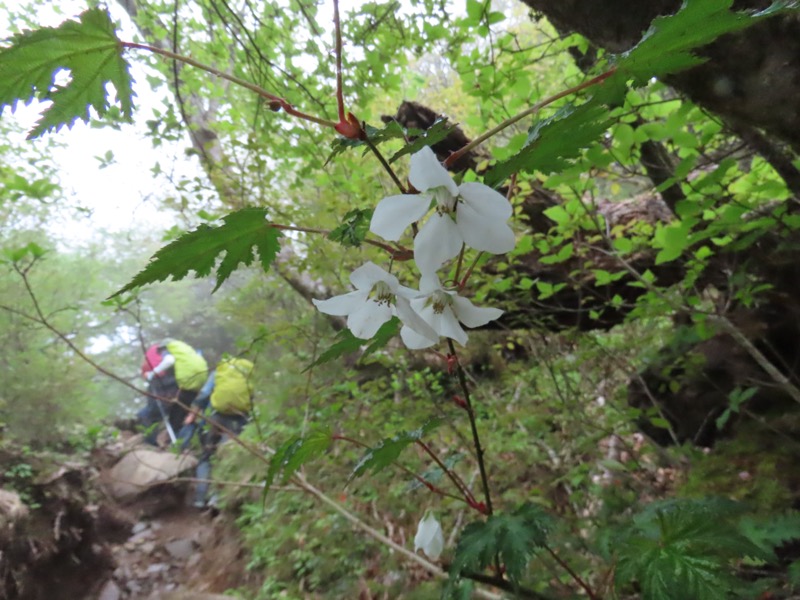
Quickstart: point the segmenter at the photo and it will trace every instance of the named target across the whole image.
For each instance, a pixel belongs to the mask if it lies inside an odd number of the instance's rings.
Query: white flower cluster
[[[414,239],[414,258],[421,275],[419,291],[400,285],[397,278],[370,261],[351,273],[350,279],[356,290],[327,300],[313,300],[322,313],[347,317],[347,326],[357,338],[370,339],[381,326],[396,315],[402,322],[401,337],[406,346],[412,349],[432,347],[443,336],[465,345],[468,337],[462,326],[478,327],[498,318],[503,313],[499,309],[477,307],[455,291],[443,289],[436,271],[459,254],[464,246],[494,254],[508,253],[515,246],[515,236],[507,222],[512,213],[511,205],[504,196],[485,185],[473,182],[457,185],[428,146],[411,156],[409,182],[421,193],[388,196],[377,205],[369,229],[388,241],[397,241],[411,224],[422,220],[433,206],[434,212],[422,225]]]

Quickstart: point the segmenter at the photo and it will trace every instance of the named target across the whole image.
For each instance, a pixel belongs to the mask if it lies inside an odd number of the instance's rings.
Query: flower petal
[[[418,268],[422,274],[431,273],[437,270],[445,262],[454,257],[460,252],[463,242],[459,228],[449,215],[441,215],[435,212],[422,227],[415,238],[414,245],[414,257]]]
[[[468,340],[468,336],[459,323],[454,313],[451,308],[447,307],[440,313],[436,315],[437,319],[436,324],[432,323],[435,330],[443,336],[450,338],[458,342],[462,345],[466,345]]]
[[[351,283],[359,290],[370,292],[374,285],[378,281],[382,281],[388,284],[392,292],[399,286],[399,282],[397,278],[378,266],[371,262],[367,262],[353,271],[350,276]]]
[[[420,293],[427,296],[438,290],[442,289],[439,278],[435,271],[423,273],[422,272],[420,280]]]
[[[513,211],[511,205],[505,196],[493,189],[481,183],[471,182],[461,184],[458,189],[460,195],[463,200],[481,214],[488,217],[506,220],[512,216]]]
[[[410,168],[409,181],[416,189],[424,192],[436,188],[443,187],[454,197],[458,195],[458,187],[448,172],[442,165],[430,147],[426,146],[411,156],[410,163]]]
[[[444,548],[445,542],[441,526],[436,518],[431,513],[427,513],[418,524],[418,529],[414,539],[415,548],[415,552],[421,549],[430,559],[435,560],[439,558]]]
[[[486,215],[475,210],[473,205],[465,202],[459,202],[456,209],[456,222],[464,241],[469,247],[494,254],[500,254],[508,252],[513,249],[516,243],[514,232],[508,225],[505,218],[500,218],[494,215]]]
[[[396,294],[410,300],[425,295],[422,291],[416,290],[399,284],[395,292]]]
[[[370,231],[389,241],[397,241],[408,226],[422,218],[428,210],[432,199],[425,194],[413,195],[406,194],[386,197],[379,202],[373,214],[370,225]]]
[[[504,311],[491,307],[475,307],[469,299],[458,296],[453,296],[453,311],[460,322],[468,327],[472,328],[481,326],[500,317]]]
[[[458,341],[460,344],[465,345],[468,340],[467,334],[459,324],[452,310],[447,306],[440,314],[435,311],[433,306],[426,298],[416,299],[411,301],[411,306],[438,334]]]
[[[400,331],[401,338],[406,347],[412,350],[424,349],[432,346],[438,342],[438,335],[436,340],[432,340],[425,336],[419,334],[409,327],[407,326],[403,326]]]
[[[372,338],[381,326],[392,318],[392,307],[387,303],[379,303],[369,299],[348,315],[347,326],[355,337],[366,340]]]
[[[430,340],[430,345],[438,341],[439,336],[425,320],[411,308],[409,301],[401,296],[396,296],[396,307],[397,315],[403,323],[405,327],[412,330],[417,334]]]
[[[313,299],[312,301],[319,311],[326,314],[337,316],[344,316],[349,314],[367,299],[369,290],[358,290],[324,300]]]

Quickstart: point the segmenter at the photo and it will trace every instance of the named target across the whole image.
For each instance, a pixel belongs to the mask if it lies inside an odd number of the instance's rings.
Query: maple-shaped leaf
[[[450,570],[451,577],[458,579],[464,571],[480,572],[493,563],[496,556],[505,567],[508,578],[514,585],[518,585],[531,556],[539,549],[544,546],[551,521],[550,517],[539,507],[530,503],[525,503],[512,513],[494,514],[485,521],[472,522],[465,527],[460,536]]]
[[[583,149],[594,143],[612,122],[609,109],[599,101],[593,99],[578,107],[567,106],[559,110],[552,117],[539,121],[530,128],[525,147],[509,159],[495,165],[484,177],[484,184],[491,186],[498,185],[514,172],[531,172],[535,170],[548,174],[567,168],[571,160],[579,156]]]
[[[350,476],[350,480],[363,474],[368,470],[376,473],[388,466],[397,459],[402,451],[409,445],[419,440],[442,422],[437,419],[433,419],[428,421],[418,429],[408,432],[402,432],[388,439],[384,440],[374,448],[370,448],[359,461]]]
[[[681,499],[656,502],[644,509],[613,543],[618,557],[615,581],[620,590],[633,581],[637,581],[645,599],[694,598],[701,600],[723,600],[741,586],[741,581],[734,578],[731,567],[736,561],[748,557],[769,558],[764,549],[743,533],[737,525],[745,506],[721,497],[701,499]]]
[[[341,244],[346,247],[359,247],[365,238],[369,230],[370,221],[373,213],[373,209],[353,209],[344,215],[342,224],[338,226],[328,234],[328,238]]]
[[[696,53],[697,49],[708,44],[721,35],[741,30],[766,18],[797,8],[798,2],[782,1],[776,2],[767,9],[757,13],[731,11],[732,0],[686,0],[675,14],[656,18],[639,43],[626,53],[609,58],[615,71],[602,82],[587,89],[588,98],[578,106],[565,106],[550,118],[538,121],[531,128],[525,145],[517,154],[495,165],[485,176],[484,183],[491,186],[499,186],[512,173],[539,171],[546,174],[563,170],[588,147],[597,141],[613,121],[611,110],[621,104],[629,82],[635,87],[643,86],[656,78],[687,69],[707,60]]]
[[[78,118],[89,123],[91,107],[102,117],[110,108],[108,84],[112,84],[116,91],[115,99],[124,118],[130,120],[133,109],[132,81],[127,61],[123,58],[121,42],[116,38],[114,26],[106,10],[95,8],[81,14],[78,21],[69,20],[56,27],[46,27],[17,34],[11,38],[10,45],[0,50],[0,115],[6,106],[14,108],[19,101],[27,104],[34,99],[51,102],[28,135],[29,140],[51,130],[58,130],[64,125],[71,127]],[[55,81],[62,72],[67,75],[66,81]]]
[[[240,264],[249,266],[255,258],[253,248],[258,249],[258,256],[265,272],[269,269],[279,250],[278,239],[282,234],[266,220],[267,212],[261,208],[247,208],[229,214],[223,218],[224,224],[215,227],[203,224],[157,251],[146,267],[121,289],[111,296],[112,298],[132,289],[170,278],[180,281],[192,271],[199,277],[208,276],[215,267],[219,255],[225,253],[217,268],[215,292]]]
[[[681,71],[703,62],[707,59],[697,54],[695,50],[712,42],[721,35],[738,31],[750,26],[759,21],[797,6],[796,2],[774,2],[768,9],[758,12],[730,11],[734,0],[685,0],[679,10],[673,15],[656,17],[638,44],[618,58],[617,67],[620,73],[632,79],[635,86],[646,85],[651,78]]]

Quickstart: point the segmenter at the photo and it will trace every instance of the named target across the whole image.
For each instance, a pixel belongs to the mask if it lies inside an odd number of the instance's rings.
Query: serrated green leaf
[[[391,164],[401,157],[407,154],[412,154],[420,150],[426,146],[431,146],[446,138],[455,126],[446,119],[442,118],[436,120],[432,126],[427,130],[423,132],[411,142],[398,151],[388,160]]]
[[[407,446],[419,440],[425,435],[442,423],[437,419],[431,419],[417,429],[409,432],[402,432],[388,439],[382,441],[378,446],[369,449],[359,461],[350,476],[349,480],[362,475],[369,470],[374,474],[380,471],[395,461]]]
[[[347,328],[337,333],[337,341],[302,371],[304,373],[314,367],[331,361],[344,355],[359,351],[366,341],[356,337]],[[381,326],[364,350],[362,357],[366,356],[385,346],[400,330],[401,323],[397,317],[393,317]]]
[[[283,467],[285,458],[288,452],[290,452],[291,448],[298,446],[303,441],[298,438],[293,438],[277,448],[270,462],[264,483],[264,496],[261,498],[265,497],[276,476],[280,472]]]
[[[531,128],[526,146],[517,154],[493,167],[485,176],[484,183],[496,187],[513,173],[539,171],[545,174],[562,171],[606,130],[612,122],[608,108],[621,104],[629,81],[637,86],[644,85],[654,78],[682,70],[702,62],[692,51],[709,43],[721,35],[742,29],[760,20],[796,7],[797,2],[777,2],[770,9],[757,13],[730,12],[731,0],[686,0],[677,14],[657,18],[640,42],[633,49],[613,59],[616,71],[602,83],[589,88],[590,98],[578,107],[566,106],[551,117],[538,122]]]
[[[277,449],[271,460],[265,480],[265,491],[269,489],[278,473],[282,473],[282,480],[284,484],[301,466],[322,455],[328,450],[333,440],[331,432],[327,428],[312,432],[304,438],[296,437],[286,442]]]
[[[618,560],[615,578],[618,586],[624,586],[633,581],[639,581],[643,598],[694,598],[698,600],[721,600],[740,584],[731,576],[730,565],[733,560],[762,555],[762,549],[739,530],[737,523],[745,509],[742,505],[726,499],[711,498],[700,500],[672,500],[654,503],[643,510],[623,535],[616,540]]]
[[[367,137],[372,144],[376,146],[386,141],[393,139],[405,139],[407,133],[397,121],[389,121],[384,128],[380,129],[368,124],[365,125],[365,130]],[[365,140],[338,137],[331,144],[332,151],[325,163],[327,165],[333,158],[349,149],[359,147],[363,147],[368,150]]]
[[[547,174],[562,170],[570,166],[570,161],[578,157],[583,149],[596,140],[612,124],[609,109],[594,98],[579,106],[565,106],[549,118],[541,120],[530,128],[525,148],[511,158],[495,165],[485,176],[484,183],[490,186],[497,186],[513,173],[538,171]]]
[[[776,2],[768,9],[758,13],[734,12],[730,10],[734,0],[686,0],[675,14],[656,18],[639,43],[617,60],[617,69],[633,80],[635,86],[645,85],[653,78],[684,70],[707,60],[692,51],[708,44],[720,36],[746,28],[758,21],[791,8],[792,2]]]
[[[386,346],[390,340],[396,336],[399,332],[402,324],[400,320],[396,317],[392,317],[389,321],[382,325],[373,337],[370,343],[365,349],[362,355],[362,359],[367,356]]]
[[[223,218],[223,224],[215,227],[203,223],[196,229],[183,235],[158,251],[151,259],[148,265],[112,297],[147,284],[168,279],[181,280],[193,270],[199,278],[209,275],[214,268],[219,256],[224,253],[224,257],[217,268],[215,291],[240,264],[250,265],[255,257],[253,247],[257,249],[260,262],[266,273],[280,249],[278,239],[282,234],[266,220],[267,211],[260,208],[247,208],[229,214]]]
[[[287,451],[284,455],[283,460],[283,481],[286,482],[293,473],[297,471],[300,467],[325,453],[332,443],[332,436],[330,430],[320,430],[312,432],[304,438],[300,440],[300,444],[291,446],[291,452]]]
[[[40,119],[28,135],[29,139],[66,125],[70,128],[78,118],[89,124],[91,107],[102,117],[109,110],[108,83],[116,89],[115,99],[125,119],[131,119],[133,108],[133,92],[128,62],[122,57],[122,46],[116,36],[114,26],[106,10],[97,8],[86,11],[79,16],[79,21],[68,20],[57,27],[46,27],[16,35],[11,40],[11,45],[0,51],[0,115],[6,106],[15,107],[18,101],[28,103],[34,99],[52,102],[43,112]],[[68,71],[69,81],[62,85],[56,85],[55,78],[60,71]]]
[[[373,212],[373,209],[354,209],[344,215],[342,224],[337,227],[328,234],[328,238],[341,244],[346,247],[359,247],[369,231],[369,227]]]
[[[475,522],[467,525],[460,536],[450,570],[450,578],[457,578],[465,571],[480,572],[494,562],[496,556],[505,567],[507,576],[512,583],[517,586],[532,555],[546,543],[547,533],[551,524],[551,519],[541,508],[531,503],[525,503],[512,513],[496,514],[491,516],[484,522]]]
[[[760,549],[761,553],[749,555],[752,558],[758,558],[768,561],[773,561],[777,559],[774,549],[782,544],[795,540],[800,540],[800,512],[793,511],[782,515],[772,515],[744,517],[738,524],[739,531]]]

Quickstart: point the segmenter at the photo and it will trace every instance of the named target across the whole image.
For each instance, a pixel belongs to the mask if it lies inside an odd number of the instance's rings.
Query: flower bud
[[[414,539],[415,551],[422,549],[426,556],[432,560],[438,559],[444,548],[445,542],[441,526],[434,516],[429,511],[419,523],[417,532]]]

